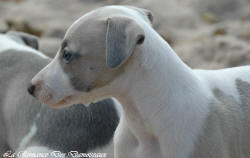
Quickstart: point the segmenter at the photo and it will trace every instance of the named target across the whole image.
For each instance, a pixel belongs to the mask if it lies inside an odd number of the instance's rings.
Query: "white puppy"
[[[78,20],[68,29],[58,53],[51,63],[47,66],[32,79],[32,85],[29,92],[42,101],[53,106],[61,107],[82,101],[89,102],[106,97],[113,96],[122,103],[123,113],[121,121],[115,134],[115,152],[116,158],[222,158],[250,158],[250,98],[250,67],[242,67],[213,71],[193,70],[183,63],[171,48],[151,26],[152,14],[146,10],[132,7],[118,6],[107,6],[93,11],[85,15]]]

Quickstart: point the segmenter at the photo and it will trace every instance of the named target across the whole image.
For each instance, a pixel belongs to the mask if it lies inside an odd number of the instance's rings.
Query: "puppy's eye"
[[[63,57],[63,59],[67,62],[69,62],[70,61],[72,57],[72,52],[71,54],[68,50],[64,50]]]

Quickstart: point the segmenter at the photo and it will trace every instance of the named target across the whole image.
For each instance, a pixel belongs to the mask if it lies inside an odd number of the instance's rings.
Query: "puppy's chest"
[[[153,158],[151,157],[157,158],[161,158],[161,153],[159,144],[157,140],[150,141],[146,139],[138,139],[129,129],[129,128],[124,126],[117,129],[118,130],[116,133],[120,132],[119,133],[116,138],[116,144],[115,142],[116,148],[116,153],[117,157],[122,158],[142,158],[140,157],[147,158]]]

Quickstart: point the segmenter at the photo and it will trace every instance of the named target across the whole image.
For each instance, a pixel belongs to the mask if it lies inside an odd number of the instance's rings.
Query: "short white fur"
[[[43,58],[48,58],[47,56],[36,50],[30,47],[28,47],[17,42],[12,39],[6,35],[0,34],[0,54],[6,51],[6,50],[15,49],[13,50],[23,51],[36,54],[37,55],[38,55]]]

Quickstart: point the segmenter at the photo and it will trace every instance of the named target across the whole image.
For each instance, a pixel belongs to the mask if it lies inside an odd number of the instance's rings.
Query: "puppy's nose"
[[[30,84],[27,90],[29,93],[29,94],[34,95],[34,94],[36,87],[36,86],[31,84],[31,86]]]

